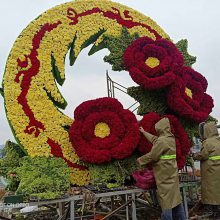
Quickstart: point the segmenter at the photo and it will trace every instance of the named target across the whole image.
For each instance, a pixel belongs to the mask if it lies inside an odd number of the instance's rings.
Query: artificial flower
[[[117,99],[104,97],[106,98],[101,98],[84,102],[75,109],[74,116],[75,120],[70,129],[69,132],[70,139],[77,154],[81,160],[91,163],[101,164],[102,163],[109,162],[113,159],[123,159],[131,156],[135,149],[139,140],[138,123],[134,114],[128,110],[123,109],[123,107]]]
[[[174,83],[170,87],[167,93],[167,103],[170,109],[179,115],[187,119],[192,120],[196,122],[201,122],[206,120],[211,112],[214,106],[212,97],[206,93],[207,83],[206,79],[199,73],[189,67],[183,67],[176,70],[177,77]]]
[[[152,90],[156,89],[160,89],[165,87],[173,83],[176,78],[176,74],[174,72],[175,69],[184,64],[184,60],[182,55],[173,43],[167,40],[163,39],[155,40],[155,41],[147,37],[142,37],[132,42],[132,44],[125,50],[123,57],[124,64],[130,75],[133,80],[138,84],[146,89]]]

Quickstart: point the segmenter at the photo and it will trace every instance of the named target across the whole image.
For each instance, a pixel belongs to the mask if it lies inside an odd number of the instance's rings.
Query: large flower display
[[[87,101],[76,108],[73,119],[64,114],[60,109],[64,109],[68,104],[60,92],[57,83],[61,86],[65,83],[65,58],[69,51],[70,65],[73,65],[81,51],[92,43],[89,56],[106,47],[111,53],[103,59],[112,65],[113,70],[128,70],[133,80],[140,85],[147,91],[162,93],[167,96],[167,102],[162,103],[163,111],[160,116],[152,113],[146,115],[141,123],[147,131],[154,133],[153,126],[163,115],[168,110],[182,117],[199,122],[207,118],[213,107],[213,99],[206,94],[207,82],[205,78],[192,69],[186,67],[185,57],[186,53],[181,53],[171,41],[169,37],[154,21],[132,9],[114,2],[102,0],[77,0],[52,8],[38,17],[26,27],[16,40],[8,57],[3,80],[3,87],[0,91],[4,98],[6,114],[16,140],[24,151],[31,157],[61,157],[68,165],[71,172],[71,183],[79,185],[91,184],[89,165],[96,166],[102,163],[102,168],[111,161],[120,160],[131,156],[136,148],[139,137],[138,126],[135,116],[129,111],[124,109],[116,99],[104,98]],[[176,137],[178,166],[182,167],[185,161],[185,156],[189,148],[187,136],[181,125],[174,116],[168,116],[171,122],[172,131]],[[140,146],[142,153],[148,152],[150,148],[147,143],[142,140]],[[88,167],[81,165],[81,160],[88,162]],[[188,55],[189,63],[193,63],[194,58]],[[148,102],[159,100],[151,96],[151,101],[145,97]],[[145,108],[146,112],[149,112],[149,108]],[[151,109],[158,108],[157,102],[155,107]]]
[[[8,57],[3,80],[3,91],[0,90],[4,97],[6,112],[8,120],[17,141],[27,154],[33,157],[40,156],[52,156],[61,157],[69,164],[71,171],[71,182],[78,185],[88,184],[90,180],[89,171],[79,164],[79,159],[69,139],[68,128],[73,122],[73,120],[61,112],[58,108],[65,108],[67,103],[58,88],[57,84],[62,85],[65,80],[65,60],[66,54],[70,51],[69,56],[70,64],[73,65],[81,50],[93,43],[92,50],[100,45],[105,44],[104,37],[112,38],[116,37],[120,38],[122,29],[125,27],[130,35],[147,36],[155,40],[162,38],[170,39],[169,37],[157,24],[148,17],[128,7],[109,1],[95,0],[78,0],[57,6],[47,11],[38,17],[27,26],[19,36],[14,44]]]
[[[191,68],[187,67],[183,67],[176,70],[176,75],[178,76],[175,81],[170,87],[167,94],[167,103],[170,108],[179,115],[185,118],[190,119],[197,122],[201,122],[206,120],[211,112],[214,105],[212,97],[205,93],[208,85],[207,80],[202,75]]]
[[[167,94],[167,105],[173,112],[182,117],[197,122],[205,121],[211,112],[214,105],[211,97],[206,92],[208,83],[204,76],[187,66],[185,66],[187,59],[191,59],[187,53],[181,53],[177,47],[171,42],[165,39],[152,40],[147,37],[140,37],[132,42],[125,51],[123,57],[124,64],[132,79],[140,86],[147,90],[154,90],[163,89]],[[185,62],[183,55],[187,56]]]
[[[190,142],[188,136],[183,127],[176,117],[172,115],[165,115],[161,116],[153,112],[150,113],[145,115],[142,120],[141,119],[140,126],[141,126],[148,132],[155,135],[158,135],[155,129],[155,124],[162,118],[166,117],[169,119],[171,127],[171,132],[174,134],[176,142],[176,151],[178,168],[181,169],[185,166],[186,156],[189,152],[190,148]],[[143,154],[150,152],[151,148],[152,148],[152,144],[142,135],[140,139],[139,146],[139,151]]]
[[[184,60],[182,55],[173,43],[167,40],[163,39],[153,40],[147,37],[142,37],[132,42],[132,43],[126,50],[123,56],[124,63],[127,70],[128,70],[131,77],[136,83],[140,85],[146,89],[158,89],[163,88],[173,83],[176,77],[174,71],[176,67],[184,65]]]
[[[112,158],[117,159],[123,159],[131,156],[137,146],[139,139],[139,128],[137,120],[134,114],[128,110],[123,109],[123,107],[117,99],[111,98],[101,98],[84,102],[75,109],[74,116],[75,120],[70,129],[69,133],[71,141],[77,154],[81,160],[91,163],[102,164],[100,163],[110,162]]]

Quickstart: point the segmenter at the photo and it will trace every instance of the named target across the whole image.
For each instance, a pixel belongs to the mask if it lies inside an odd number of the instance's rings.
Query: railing
[[[114,81],[109,77],[108,70],[106,72],[107,85],[107,89],[108,97],[115,98],[115,89],[116,89],[126,94],[127,94],[127,88],[120,84]],[[139,104],[137,101],[130,106],[127,108],[133,112],[137,110],[139,106]],[[132,111],[133,106],[134,108]],[[138,107],[137,105],[138,103]]]

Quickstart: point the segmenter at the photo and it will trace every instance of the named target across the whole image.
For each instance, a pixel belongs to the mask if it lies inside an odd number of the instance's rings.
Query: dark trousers
[[[186,220],[185,214],[182,202],[181,204],[180,204],[175,207],[171,209],[166,209],[162,211],[161,216],[161,220]]]

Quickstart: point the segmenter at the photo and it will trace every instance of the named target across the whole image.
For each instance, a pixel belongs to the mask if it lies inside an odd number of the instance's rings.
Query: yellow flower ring
[[[7,117],[15,137],[19,143],[30,156],[50,156],[54,155],[62,158],[69,164],[71,171],[71,182],[80,185],[87,184],[90,180],[89,171],[78,164],[79,160],[69,140],[68,132],[66,128],[72,124],[73,120],[58,110],[58,108],[65,108],[67,104],[64,98],[58,89],[56,83],[63,84],[65,79],[65,56],[70,49],[70,60],[72,65],[82,49],[93,43],[97,45],[103,41],[103,35],[116,37],[119,36],[123,27],[127,28],[130,34],[138,33],[139,36],[147,36],[154,40],[162,38],[169,39],[168,35],[153,21],[149,18],[132,9],[117,3],[99,0],[98,1],[84,0],[82,1],[75,1],[60,5],[45,12],[27,26],[17,39],[12,48],[7,61],[3,82],[3,88],[5,105]]]

